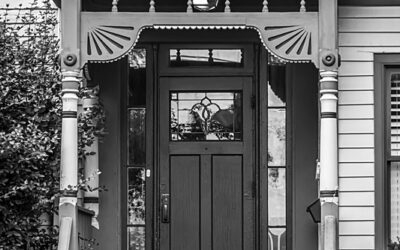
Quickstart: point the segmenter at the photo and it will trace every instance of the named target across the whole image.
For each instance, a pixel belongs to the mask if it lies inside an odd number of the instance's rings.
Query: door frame
[[[160,162],[159,158],[160,132],[157,125],[159,121],[158,117],[159,109],[157,101],[159,98],[159,77],[164,76],[183,76],[182,73],[165,70],[159,60],[160,50],[163,46],[180,47],[192,47],[194,43],[198,48],[214,45],[219,48],[234,48],[247,46],[252,55],[248,60],[252,65],[241,72],[235,72],[234,76],[251,76],[253,83],[255,124],[254,135],[255,152],[254,165],[254,180],[256,181],[255,192],[255,249],[267,249],[268,245],[268,178],[260,178],[268,175],[267,158],[268,140],[268,124],[267,105],[268,101],[267,84],[262,84],[268,82],[268,53],[257,39],[240,37],[237,43],[222,42],[225,37],[218,37],[214,43],[211,37],[207,43],[202,37],[200,42],[195,43],[195,38],[184,38],[184,42],[171,43],[177,38],[172,35],[165,37],[144,38],[136,47],[146,49],[146,93],[146,169],[151,170],[151,176],[146,178],[146,249],[159,249],[160,218],[158,210],[160,206],[158,197],[160,196],[159,183],[159,170]],[[287,249],[291,249],[291,218],[292,214],[291,205],[291,159],[290,154],[291,150],[290,111],[290,86],[287,86],[287,111],[286,128],[287,158],[286,190],[287,198],[286,204],[287,234]],[[122,231],[123,249],[127,249],[127,232],[125,223],[120,223],[123,227]],[[126,176],[122,175],[121,180],[122,195],[126,195]],[[233,76],[228,72],[211,72],[210,76]],[[126,97],[122,101],[123,113],[123,120],[126,121]],[[192,74],[204,75],[204,72],[195,71],[188,69],[183,75]],[[127,125],[124,121],[121,125],[122,137],[126,138],[126,131]],[[123,204],[121,220],[126,221],[126,209]],[[126,146],[124,146],[121,158],[126,159]]]

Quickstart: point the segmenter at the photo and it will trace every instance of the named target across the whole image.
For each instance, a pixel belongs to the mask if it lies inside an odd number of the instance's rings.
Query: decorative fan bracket
[[[81,65],[90,62],[110,62],[118,60],[128,54],[138,41],[141,31],[146,28],[155,29],[255,29],[259,34],[261,40],[267,50],[282,61],[303,63],[312,61],[318,68],[318,14],[314,12],[298,13],[294,12],[280,13],[269,12],[265,13],[232,13],[228,14],[214,13],[129,13],[107,12],[82,12],[81,45]]]

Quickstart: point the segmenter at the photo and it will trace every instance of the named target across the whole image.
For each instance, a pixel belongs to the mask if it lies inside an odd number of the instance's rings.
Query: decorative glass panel
[[[242,140],[242,100],[240,92],[171,92],[170,97],[170,124],[171,140],[176,141],[193,141],[216,140]]]
[[[127,225],[145,225],[145,172],[144,168],[129,168],[128,171],[128,214],[127,216],[128,220]]]
[[[129,147],[128,158],[128,164],[133,165],[133,164],[140,165],[144,165],[146,160],[145,145],[146,147],[145,128],[145,116],[146,112],[145,108],[130,108],[129,111],[129,139],[128,143]]]
[[[286,110],[282,108],[283,109],[274,109],[268,109],[268,166],[286,166]]]
[[[131,250],[145,250],[145,227],[128,227],[128,249]]]
[[[400,73],[396,73],[391,75],[391,130],[391,155],[394,156],[400,156]]]
[[[186,66],[212,66],[235,67],[241,67],[243,64],[242,53],[242,49],[170,49],[170,65],[173,66],[183,67]]]
[[[286,250],[286,228],[284,227],[281,228],[279,227],[275,228],[269,228],[268,233],[268,250]]]
[[[286,224],[286,168],[269,168],[268,171],[268,222],[269,226],[285,226]]]

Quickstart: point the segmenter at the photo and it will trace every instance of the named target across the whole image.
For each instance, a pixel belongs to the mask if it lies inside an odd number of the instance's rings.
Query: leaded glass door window
[[[170,132],[172,141],[204,141],[213,140],[217,141],[230,140],[241,140],[242,136],[241,128],[242,126],[242,96],[241,92],[207,92],[199,91],[197,92],[170,92]]]

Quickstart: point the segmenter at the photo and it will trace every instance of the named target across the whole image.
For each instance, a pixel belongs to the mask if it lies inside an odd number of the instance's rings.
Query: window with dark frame
[[[386,120],[387,124],[386,128],[387,130],[388,149],[386,150],[387,164],[387,169],[388,181],[390,196],[390,216],[387,218],[390,220],[389,227],[389,241],[398,243],[400,235],[400,68],[388,68],[386,74],[386,87],[390,89],[387,93],[387,105],[390,106],[390,112],[387,112],[387,116]]]
[[[274,60],[270,57],[268,68],[268,105],[267,109],[268,121],[268,249],[287,250],[287,220],[286,216],[287,212],[287,183],[286,134],[287,129],[286,126],[287,106],[286,97],[286,85],[285,81],[286,71],[286,65]]]

